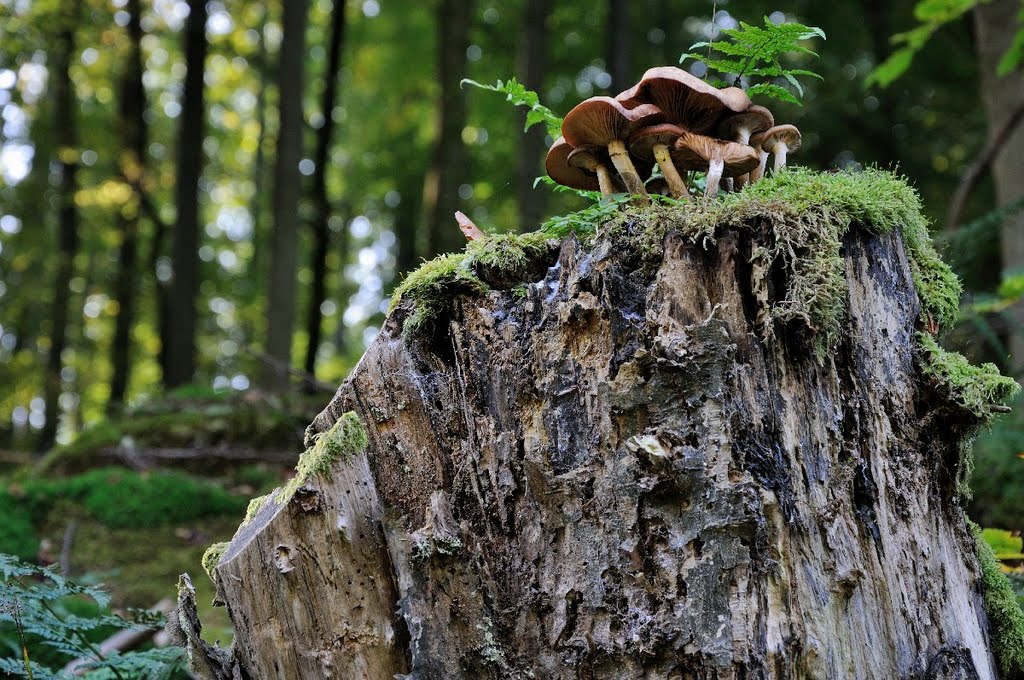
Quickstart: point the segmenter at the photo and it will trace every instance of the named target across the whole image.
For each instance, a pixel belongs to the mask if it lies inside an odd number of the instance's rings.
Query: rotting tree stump
[[[670,230],[660,264],[644,267],[626,244],[599,239],[591,249],[570,238],[553,254],[545,275],[524,289],[455,297],[427,335],[403,339],[400,326],[409,309],[399,306],[354,371],[307,433],[311,445],[345,413],[354,411],[365,425],[368,445],[336,463],[329,475],[301,480],[296,493],[272,496],[239,531],[214,570],[220,598],[227,606],[237,633],[233,651],[192,649],[216,678],[676,678],[997,679],[974,544],[956,496],[962,441],[978,419],[921,373],[915,353],[919,303],[901,238],[854,228],[843,239],[847,309],[843,332],[823,361],[814,357],[807,328],[796,322],[763,328],[764,309],[781,301],[785,272],[757,270],[751,255],[772,230],[764,224],[751,230],[721,229],[715,242],[696,245]]]

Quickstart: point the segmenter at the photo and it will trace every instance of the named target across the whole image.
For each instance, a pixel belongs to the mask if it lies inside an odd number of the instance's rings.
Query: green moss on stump
[[[220,542],[212,545],[205,551],[202,557],[201,562],[202,567],[212,582],[216,582],[214,571],[221,558],[230,546],[230,542]]]
[[[245,516],[242,523],[243,526],[248,524],[253,520],[265,503],[275,494],[272,493],[254,498],[250,501],[247,507]]]
[[[406,335],[427,330],[456,294],[483,294],[489,288],[480,275],[481,267],[497,267],[514,274],[525,273],[524,261],[536,256],[546,239],[574,234],[586,243],[601,237],[621,244],[650,267],[660,263],[665,235],[673,230],[697,245],[713,243],[720,228],[751,230],[771,229],[772,238],[754,254],[755,264],[766,268],[780,263],[787,274],[788,287],[783,298],[765,312],[766,330],[775,322],[801,321],[816,334],[812,345],[822,360],[841,331],[847,294],[841,246],[843,237],[855,223],[876,234],[901,231],[921,304],[923,320],[943,328],[951,326],[957,318],[961,284],[949,267],[940,260],[931,242],[917,192],[902,178],[876,168],[857,172],[821,173],[790,167],[736,193],[724,194],[713,200],[697,199],[686,202],[662,200],[648,206],[609,202],[549,223],[541,231],[519,236],[504,235],[471,242],[464,253],[443,255],[410,274],[393,296],[392,309],[401,301],[409,301],[411,310],[403,325]]]
[[[277,496],[281,503],[289,502],[296,491],[311,478],[318,477],[330,479],[333,467],[337,462],[349,460],[368,446],[367,431],[358,415],[350,411],[341,416],[331,429],[319,435],[314,445],[301,454],[296,469],[296,474]]]
[[[1024,677],[1024,610],[1019,606],[1010,582],[1000,569],[999,564],[992,549],[984,540],[980,529],[976,524],[968,522],[974,535],[976,552],[982,570],[981,591],[987,616],[989,621],[992,650],[1003,677],[1008,680],[1018,680]]]
[[[921,366],[923,373],[931,379],[960,405],[984,424],[988,423],[994,415],[993,407],[1005,404],[1018,394],[1020,386],[1014,379],[1001,375],[997,367],[989,362],[978,366],[972,365],[963,355],[943,349],[932,336],[926,333],[918,333],[918,340],[921,350]]]

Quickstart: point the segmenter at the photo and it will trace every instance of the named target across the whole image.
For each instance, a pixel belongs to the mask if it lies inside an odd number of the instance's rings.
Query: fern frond
[[[470,85],[485,90],[506,94],[506,100],[514,105],[528,108],[524,130],[528,130],[536,124],[543,124],[548,135],[554,138],[561,136],[562,119],[547,107],[540,103],[539,95],[535,92],[528,89],[514,78],[505,81],[497,80],[495,85],[488,85],[469,79],[462,79],[460,86]]]

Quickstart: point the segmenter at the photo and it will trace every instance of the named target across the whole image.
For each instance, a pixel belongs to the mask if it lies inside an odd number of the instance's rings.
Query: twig
[[[960,218],[967,198],[979,180],[983,172],[995,159],[1006,141],[1024,119],[1024,101],[1021,101],[1016,108],[992,137],[986,146],[970,165],[957,188],[951,200],[947,214],[945,228],[945,232],[954,232],[959,225]]]
[[[98,650],[101,659],[115,652],[120,653],[134,649],[138,647],[161,631],[161,629],[145,626],[141,626],[118,631],[100,643]],[[60,671],[77,677],[87,673],[95,659],[83,656],[73,660]],[[159,613],[168,617],[174,609],[174,602],[168,598],[159,602],[148,611]]]

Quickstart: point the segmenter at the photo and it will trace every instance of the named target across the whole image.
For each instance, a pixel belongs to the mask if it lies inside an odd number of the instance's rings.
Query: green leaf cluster
[[[865,80],[867,85],[877,85],[883,88],[887,87],[906,72],[916,55],[939,29],[956,20],[988,0],[921,0],[914,6],[914,15],[919,24],[907,31],[893,35],[891,39],[892,43],[898,46],[889,57],[872,71]],[[1010,47],[1004,55],[997,67],[997,75],[1007,75],[1018,67],[1024,59],[1024,7],[1018,16],[1019,28]]]
[[[796,94],[776,82],[767,81],[754,84],[747,89],[748,96],[760,95],[799,105],[804,93],[798,75],[822,79],[818,73],[802,68],[790,68],[783,65],[780,60],[786,55],[819,55],[800,43],[810,39],[827,37],[822,29],[793,22],[776,24],[765,16],[763,28],[740,21],[738,29],[720,29],[729,39],[691,44],[690,50],[709,48],[708,56],[689,51],[681,56],[680,63],[690,58],[702,61],[707,67],[723,76],[732,76],[737,85],[743,77],[756,77],[764,79],[781,79],[790,85]],[[716,51],[719,56],[711,56]]]
[[[73,659],[88,659],[88,678],[144,679],[170,678],[181,666],[184,651],[176,647],[119,653],[101,654],[96,644],[118,630],[139,628],[160,629],[164,623],[162,615],[144,611],[131,611],[126,618],[110,613],[108,594],[98,587],[79,584],[64,578],[53,568],[41,568],[27,564],[10,555],[0,554],[0,650],[0,675],[46,680],[69,677],[59,670]]]
[[[462,86],[469,85],[486,90],[506,94],[506,100],[514,105],[528,108],[524,130],[528,130],[537,124],[543,124],[548,135],[554,138],[561,136],[561,128],[563,119],[547,107],[540,103],[539,96],[536,92],[529,90],[514,77],[504,81],[498,79],[494,85],[487,85],[468,78],[461,81]]]

